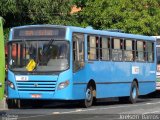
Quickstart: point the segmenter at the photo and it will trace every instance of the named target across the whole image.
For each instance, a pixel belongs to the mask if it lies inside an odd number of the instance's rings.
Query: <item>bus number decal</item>
[[[28,76],[15,76],[17,82],[18,81],[28,81]]]
[[[139,74],[140,72],[140,68],[137,66],[132,66],[132,74]]]

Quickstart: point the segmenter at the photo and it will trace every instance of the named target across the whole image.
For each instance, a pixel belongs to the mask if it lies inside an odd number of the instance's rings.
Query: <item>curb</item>
[[[3,110],[7,110],[8,109],[7,106],[6,102],[6,98],[3,98],[0,102],[0,111]]]

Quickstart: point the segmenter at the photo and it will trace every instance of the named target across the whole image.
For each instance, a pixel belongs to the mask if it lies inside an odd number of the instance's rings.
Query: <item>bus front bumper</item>
[[[58,90],[53,92],[51,91],[46,91],[48,92],[44,91],[46,92],[40,91],[20,91],[14,90],[10,88],[8,89],[10,89],[8,95],[8,99],[30,99],[45,100],[72,100],[73,98],[71,92],[68,91],[70,90]]]

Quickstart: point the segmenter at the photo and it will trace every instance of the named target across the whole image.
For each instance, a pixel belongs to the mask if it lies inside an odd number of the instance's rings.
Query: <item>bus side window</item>
[[[115,61],[122,61],[122,52],[123,44],[123,40],[122,40],[118,38],[112,38],[112,60]]]
[[[83,34],[75,33],[73,35],[73,66],[74,72],[78,70],[84,66],[84,35]]]
[[[152,42],[146,42],[146,51],[147,61],[149,62],[153,62],[154,60],[154,43]]]
[[[134,51],[132,50],[134,50],[133,46],[134,42],[131,40],[125,40],[124,43],[124,61],[133,61],[134,59]]]
[[[109,44],[110,38],[105,37],[101,37],[100,40],[100,59],[103,60],[109,60],[110,58],[110,50],[109,52],[110,48],[109,50]]]
[[[99,58],[98,53],[99,55],[98,46],[98,40],[99,38],[95,36],[88,36],[88,59],[91,60],[97,60]]]
[[[144,61],[145,60],[144,57],[144,51],[145,53],[144,48],[144,42],[142,41],[136,41],[136,60],[139,61]]]

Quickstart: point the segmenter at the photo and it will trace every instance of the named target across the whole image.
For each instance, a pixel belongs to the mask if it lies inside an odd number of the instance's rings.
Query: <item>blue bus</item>
[[[8,48],[9,46],[8,55],[8,95],[7,101],[9,107],[17,106],[22,107],[26,101],[53,100],[78,100],[83,107],[90,107],[95,100],[99,98],[119,97],[119,101],[128,101],[131,103],[136,103],[138,95],[144,95],[149,93],[155,91],[156,71],[156,42],[154,37],[145,36],[102,30],[96,30],[90,27],[84,28],[70,26],[48,25],[31,25],[25,26],[15,27],[11,29],[9,39]]]

